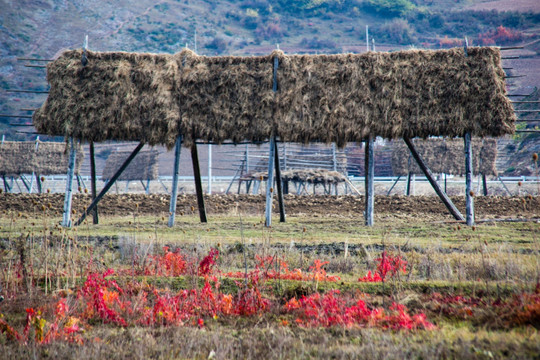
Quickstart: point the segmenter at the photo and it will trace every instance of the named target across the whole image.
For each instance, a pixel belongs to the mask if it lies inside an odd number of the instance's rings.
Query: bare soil
[[[364,210],[364,198],[360,196],[304,196],[286,195],[284,200],[287,215],[296,215],[361,217]],[[440,199],[435,196],[375,196],[375,215],[384,217],[423,216],[452,220],[453,219]],[[104,197],[99,205],[99,213],[103,215],[128,216],[135,214],[144,215],[168,216],[170,197],[166,195],[121,194],[117,195],[112,194]],[[527,195],[518,197],[491,196],[475,198],[476,218],[535,218],[540,216],[540,197]],[[38,216],[45,211],[50,215],[61,214],[65,197],[61,194],[10,194],[2,193],[0,197],[0,217],[19,212]],[[208,214],[233,215],[239,214],[260,215],[264,214],[265,198],[261,195],[212,195],[204,197]],[[178,195],[177,213],[186,215],[198,213],[196,195]],[[76,214],[80,214],[91,203],[91,196],[78,194],[73,196],[73,208]],[[455,205],[463,212],[465,207],[464,197],[451,197]],[[277,201],[274,199],[274,212],[278,211]]]

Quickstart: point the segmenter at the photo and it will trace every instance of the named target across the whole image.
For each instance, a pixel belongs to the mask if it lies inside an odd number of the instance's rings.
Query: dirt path
[[[286,213],[291,215],[338,216],[351,217],[361,217],[364,209],[364,198],[359,196],[302,196],[286,195],[285,200]],[[375,210],[376,216],[395,217],[423,215],[435,216],[444,219],[453,220],[442,203],[436,196],[414,196],[410,197],[398,196],[376,196]],[[169,212],[169,195],[160,195],[123,194],[105,196],[99,206],[100,215],[131,215],[135,212],[144,215],[167,216]],[[491,196],[487,197],[477,197],[475,201],[476,215],[477,219],[486,218],[532,218],[540,216],[540,197],[510,197]],[[30,194],[10,194],[2,193],[0,197],[0,216],[8,216],[8,212],[40,213],[45,207],[50,212],[58,214],[62,211],[64,198],[62,194]],[[238,214],[262,215],[264,211],[264,197],[257,195],[213,195],[205,197],[208,214]],[[177,212],[187,214],[197,214],[197,204],[195,195],[180,195],[178,199]],[[90,202],[90,195],[74,195],[73,205],[76,213],[81,213]],[[460,210],[464,211],[464,198],[454,196],[453,201]],[[277,211],[277,202],[275,202],[275,211]]]

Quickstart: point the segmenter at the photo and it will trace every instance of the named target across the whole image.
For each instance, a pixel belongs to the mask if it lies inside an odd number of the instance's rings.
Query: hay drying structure
[[[286,182],[289,181],[299,183],[306,183],[318,185],[319,184],[338,184],[346,181],[345,175],[339,172],[320,169],[294,169],[281,172],[282,181]],[[252,180],[259,181],[263,180],[267,182],[268,176],[268,172],[256,172],[247,175],[242,178],[243,181],[248,181]]]
[[[195,139],[220,143],[226,141],[262,141],[275,134],[283,141],[305,143],[315,141],[344,145],[348,142],[360,142],[370,135],[388,138],[442,136],[455,137],[470,132],[474,137],[497,136],[513,133],[515,117],[511,104],[506,95],[500,52],[497,48],[469,48],[467,57],[463,49],[456,48],[447,50],[414,50],[389,53],[378,53],[327,55],[286,55],[278,50],[267,56],[251,57],[204,57],[187,50],[174,55],[88,52],[88,64],[83,67],[81,63],[82,50],[67,51],[47,66],[48,80],[51,87],[48,99],[34,115],[34,124],[40,133],[97,141],[110,140],[131,140],[173,147],[177,135],[182,134],[186,145],[191,145]],[[274,94],[272,87],[275,56],[279,64],[276,72],[278,88]]]
[[[122,181],[136,181],[157,180],[159,177],[159,164],[158,160],[159,152],[156,150],[144,150],[139,152],[128,166],[122,173],[118,179]],[[130,151],[114,151],[107,159],[102,174],[102,179],[105,181],[111,179],[116,172],[131,153]]]
[[[415,139],[414,144],[416,149],[430,170],[434,173],[443,173],[455,175],[465,175],[465,164],[464,143],[462,139],[450,139],[432,138],[424,140]],[[496,165],[497,151],[497,142],[494,138],[472,139],[473,171],[474,174],[497,175]],[[395,176],[411,174],[423,174],[417,163],[412,157],[409,150],[403,141],[393,141],[392,164],[392,169]]]
[[[36,150],[36,141],[18,142],[5,141],[0,146],[0,175],[7,176],[17,176],[34,173],[40,175],[51,175],[66,174],[68,165],[69,153],[66,143],[50,142],[44,142],[38,141]],[[77,147],[75,174],[79,174],[80,167],[84,156],[80,146]]]

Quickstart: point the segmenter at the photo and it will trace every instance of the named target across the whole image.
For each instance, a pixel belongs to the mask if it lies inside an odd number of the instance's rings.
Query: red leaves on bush
[[[87,302],[87,310],[90,315],[94,315],[106,322],[110,322],[122,326],[127,326],[126,321],[112,308],[115,303],[121,305],[118,297],[123,291],[114,280],[105,280],[106,277],[113,274],[114,270],[110,269],[102,273],[93,273],[89,274],[87,279],[83,286],[79,292],[79,298],[81,298]]]
[[[374,260],[378,262],[376,271],[374,275],[369,270],[366,276],[358,279],[358,281],[363,282],[384,282],[386,278],[389,274],[389,277],[393,277],[400,272],[406,274],[406,268],[407,262],[399,256],[394,257],[386,254],[384,250],[380,258]]]
[[[203,259],[199,264],[198,272],[199,276],[205,276],[210,275],[216,263],[216,261],[219,255],[219,251],[215,248],[211,248],[209,254],[205,257]]]
[[[479,35],[479,41],[482,45],[486,46],[498,44],[505,44],[517,42],[523,40],[524,37],[522,32],[515,30],[508,29],[501,25],[495,29],[486,32]]]
[[[317,293],[308,296],[304,296],[299,300],[293,298],[285,304],[285,310],[290,313],[291,312],[297,315],[296,323],[301,326],[311,327],[324,326],[322,327],[339,326],[349,327],[356,326],[366,327],[367,326],[398,330],[429,329],[433,329],[434,325],[427,321],[425,314],[409,315],[405,306],[394,303],[390,308],[390,312],[387,316],[382,308],[369,309],[362,299],[353,299],[342,296],[338,290],[334,290],[322,295]],[[354,304],[349,305],[350,301]]]
[[[290,270],[287,263],[282,259],[270,256],[262,257],[255,255],[257,263],[256,262],[255,270],[247,274],[250,278],[255,272],[264,279],[279,279],[286,280],[309,281],[327,281],[332,282],[339,281],[341,277],[335,276],[327,275],[326,270],[322,267],[330,262],[327,261],[324,262],[318,259],[314,260],[314,264],[310,266],[308,272],[303,272],[299,269]],[[239,278],[243,278],[247,275],[243,272],[229,272],[222,275],[228,277]]]
[[[180,249],[177,249],[173,252],[169,251],[169,249],[166,245],[163,249],[163,255],[149,256],[149,264],[144,271],[145,275],[172,276],[180,276],[185,274],[187,268],[187,264],[183,255],[181,254]]]

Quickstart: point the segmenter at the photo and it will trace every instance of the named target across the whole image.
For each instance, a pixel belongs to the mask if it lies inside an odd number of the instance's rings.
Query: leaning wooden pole
[[[465,159],[466,193],[466,221],[467,225],[472,226],[474,223],[474,200],[473,198],[474,194],[472,188],[472,150],[472,146],[471,135],[468,131],[464,136]]]
[[[483,194],[484,196],[488,196],[488,192],[487,183],[486,175],[484,174],[482,174],[482,180],[483,190]]]
[[[205,206],[202,186],[202,182],[200,170],[200,166],[198,156],[197,146],[194,141],[191,147],[191,153],[193,168],[195,185],[197,201],[199,210],[200,220],[202,223],[206,223],[207,219]]]
[[[71,227],[71,212],[72,206],[73,182],[73,178],[75,169],[76,157],[76,150],[74,138],[70,138],[69,145],[70,143],[70,154],[69,158],[67,174],[66,183],[66,189],[64,203],[62,227]]]
[[[371,136],[365,141],[365,222],[366,226],[373,226],[374,222],[374,148],[373,137]]]
[[[91,193],[92,201],[96,199],[97,193],[97,188],[96,184],[97,180],[96,174],[95,157],[94,144],[92,140],[89,144],[90,161],[91,179]],[[99,224],[98,207],[96,204],[96,206],[92,212],[93,222],[93,224]]]
[[[278,197],[278,201],[280,214],[280,222],[286,222],[283,194],[282,187],[282,181],[279,156],[278,145],[276,140],[274,137],[274,150],[275,148],[274,160],[276,175],[276,185]]]
[[[456,220],[464,221],[465,219],[463,216],[455,206],[447,195],[440,187],[438,183],[429,169],[421,158],[410,139],[406,137],[402,138],[410,150],[412,156],[418,164],[421,169],[435,191],[450,212]]]
[[[179,168],[181,151],[182,139],[182,135],[179,135],[176,140],[175,149],[175,158],[173,172],[172,186],[170,203],[169,214],[168,227],[174,227],[177,202],[178,188],[179,172]]]
[[[101,191],[83,213],[79,219],[75,224],[76,227],[81,224],[85,219],[94,209],[103,197],[109,190],[138,153],[145,144],[141,141],[138,145],[124,162],[122,165],[107,183]]]

